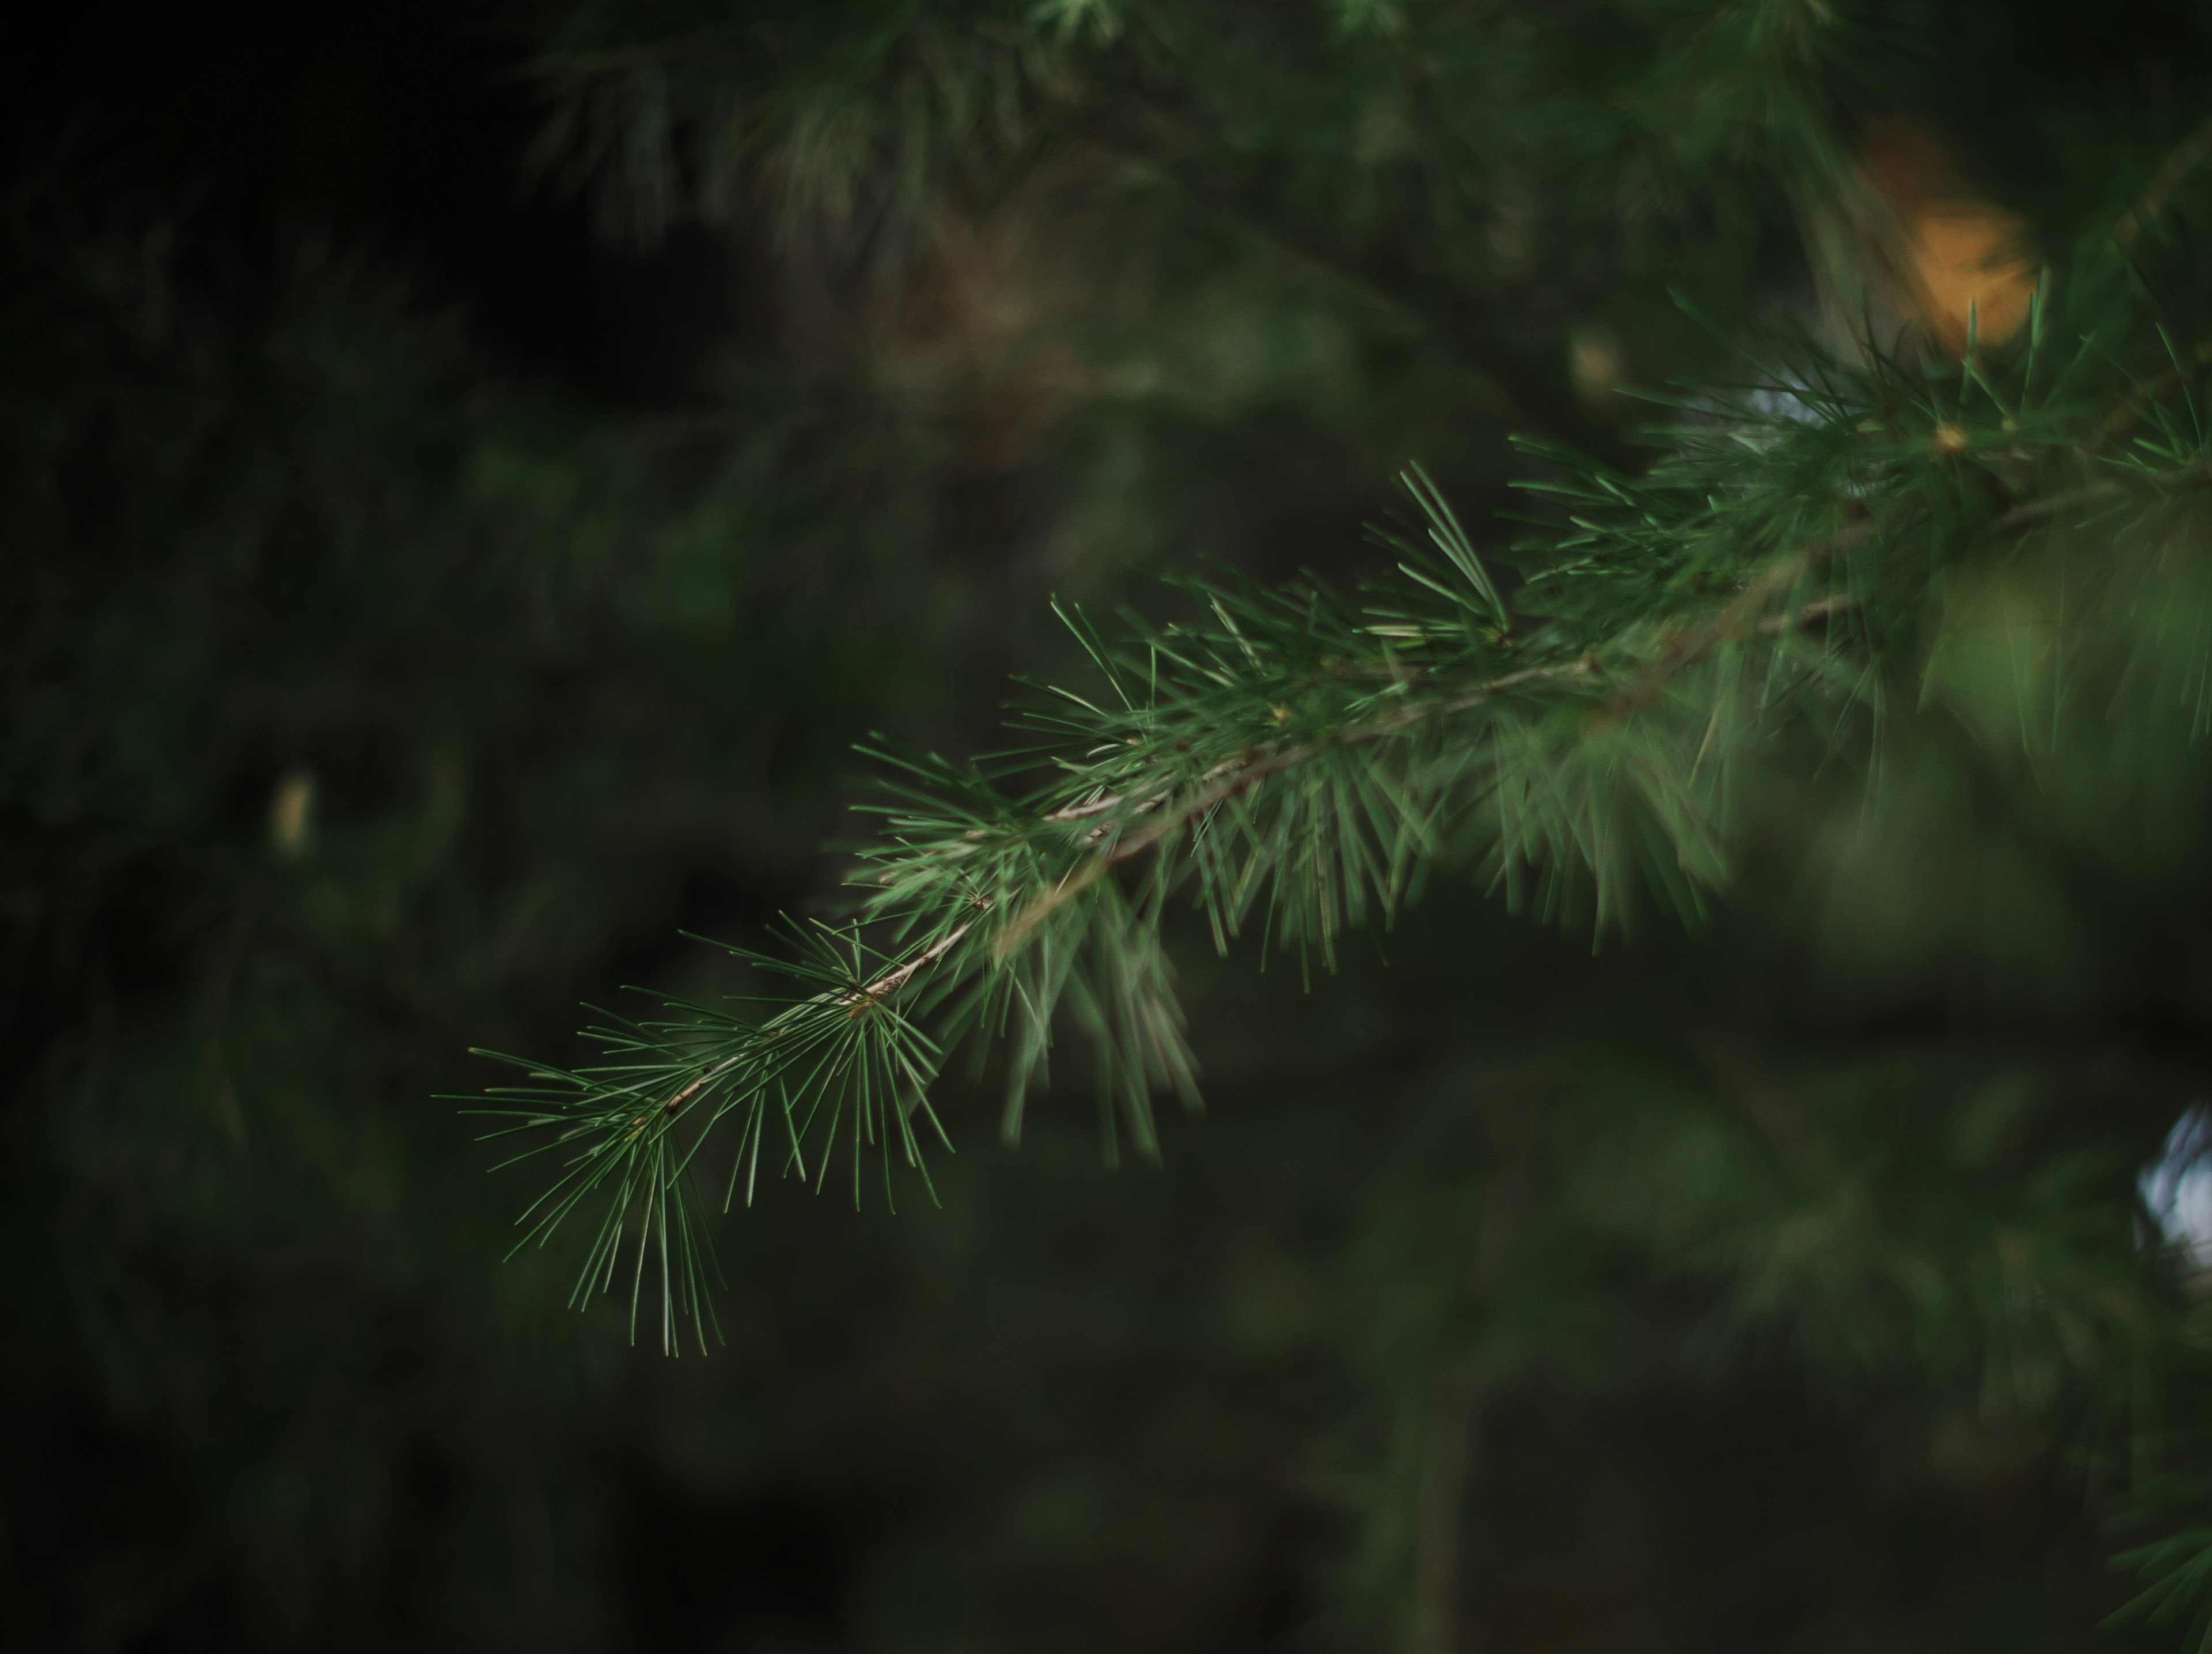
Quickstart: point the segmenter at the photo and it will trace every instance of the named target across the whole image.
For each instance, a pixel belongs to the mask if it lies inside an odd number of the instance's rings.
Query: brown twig
[[[1712,620],[1679,633],[1634,685],[1615,699],[1607,711],[1616,718],[1651,706],[1668,679],[1722,642],[1753,635],[1788,629],[1807,618],[1850,606],[1852,599],[1839,596],[1812,600],[1787,616],[1753,620],[1760,610],[1814,568],[1863,544],[1877,532],[1879,524],[1870,517],[1778,558],[1758,575]],[[1998,518],[1994,527],[2001,533],[2021,532],[2074,508],[2118,496],[2123,491],[2118,483],[2098,484],[2015,507]],[[2177,483],[2197,479],[2201,474],[2192,470],[2169,474],[2155,480]]]
[[[655,1112],[659,1116],[672,1116],[678,1114],[711,1081],[737,1064],[741,1060],[742,1053],[726,1058],[709,1067],[667,1098]],[[649,1114],[641,1118],[631,1131],[633,1136],[644,1128],[655,1116]]]
[[[994,957],[1003,958],[1023,946],[1046,917],[1082,892],[1115,867],[1141,855],[1270,776],[1308,761],[1323,751],[1372,742],[1417,724],[1468,711],[1510,690],[1539,681],[1588,675],[1595,670],[1595,662],[1588,656],[1563,666],[1526,668],[1488,681],[1466,694],[1426,706],[1409,707],[1343,734],[1326,745],[1298,745],[1216,765],[1200,781],[1212,781],[1173,810],[1095,853],[1052,888],[1033,898],[1010,922],[994,944]],[[1158,808],[1158,800],[1147,800],[1137,807],[1148,812]]]
[[[1041,819],[1049,823],[1061,823],[1079,820],[1109,812],[1123,803],[1121,795],[1109,795],[1079,805],[1068,806],[1045,814]],[[1138,808],[1148,807],[1140,804]]]
[[[1301,744],[1264,752],[1255,751],[1215,765],[1201,776],[1197,792],[1170,811],[1164,790],[1129,806],[1124,794],[1107,795],[1046,812],[1041,821],[1062,824],[1109,817],[1117,809],[1154,817],[1138,830],[1115,837],[1021,908],[993,942],[994,958],[1002,960],[1024,946],[1044,921],[1115,867],[1154,848],[1270,776],[1310,760],[1324,751],[1379,740],[1417,725],[1474,709],[1506,693],[1533,684],[1596,675],[1596,658],[1587,654],[1571,663],[1525,668],[1488,680],[1467,693],[1425,705],[1409,705],[1322,745]],[[1881,526],[1870,516],[1779,557],[1753,579],[1711,620],[1679,634],[1633,686],[1614,699],[1610,711],[1618,717],[1650,706],[1668,678],[1724,641],[1784,631],[1856,605],[1845,593],[1813,599],[1783,616],[1760,616],[1767,603],[1818,565],[1863,544]],[[973,921],[951,931],[928,949],[843,1001],[856,1016],[940,959],[970,933]],[[2018,506],[1996,520],[1998,532],[2017,533],[2069,510],[2119,495],[2118,484],[2100,484]],[[663,1111],[674,1114],[734,1058],[707,1072],[668,1100]],[[1115,824],[1105,819],[1085,836],[1093,842],[1111,834]],[[2164,480],[2199,478],[2190,471]]]
[[[994,957],[1002,959],[1023,946],[1046,917],[1086,889],[1113,867],[1140,855],[1269,775],[1307,760],[1316,749],[1297,745],[1245,761],[1171,812],[1132,833],[1123,835],[1089,857],[1050,889],[1030,899],[994,940]],[[1149,811],[1158,807],[1154,800],[1146,800],[1136,808]]]
[[[1874,537],[1879,526],[1875,519],[1867,518],[1776,559],[1715,617],[1701,625],[1680,631],[1633,685],[1614,699],[1608,711],[1615,719],[1649,708],[1656,699],[1668,679],[1722,642],[1747,636],[1759,628],[1757,617],[1768,603],[1820,563],[1852,550]]]
[[[1823,619],[1856,606],[1856,599],[1846,594],[1836,594],[1807,602],[1788,613],[1769,617],[1759,623],[1757,630],[1763,635],[1778,635],[1792,631],[1814,621]]]
[[[848,996],[842,1002],[848,1007],[848,1016],[857,1017],[904,986],[913,976],[945,955],[971,930],[974,920],[958,926],[914,958]]]
[[[905,985],[915,976],[948,953],[973,928],[973,920],[955,928],[916,957],[836,1001],[848,1008],[848,1017],[858,1017]],[[655,1110],[641,1116],[631,1130],[634,1136],[657,1116],[674,1116],[682,1111],[707,1085],[741,1061],[744,1054],[741,1052],[723,1059],[705,1070],[665,1099]]]
[[[2123,490],[2117,483],[2099,484],[2027,503],[2009,510],[1997,520],[1996,527],[2000,532],[2017,532],[2039,525],[2073,508],[2118,497]],[[2176,482],[2189,480],[2193,473],[2184,471],[2157,480]]]

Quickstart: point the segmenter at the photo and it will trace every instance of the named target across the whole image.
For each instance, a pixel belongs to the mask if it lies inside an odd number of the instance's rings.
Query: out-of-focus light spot
[[[2013,215],[1973,203],[1936,203],[1921,208],[1911,222],[1911,277],[1923,320],[1936,343],[1953,356],[1963,354],[1972,337],[1990,345],[2008,340],[2027,320],[2037,282],[2034,269],[2020,250],[2026,238],[2023,222]]]
[[[1867,135],[1859,170],[1867,197],[1887,210],[1868,225],[1866,255],[1899,289],[1929,344],[1955,358],[1964,353],[1972,339],[1987,346],[2001,344],[2018,331],[2029,316],[2038,277],[2025,220],[1976,196],[1961,181],[1948,145],[1932,130],[1910,122],[1879,122]]]
[[[1620,386],[1627,375],[1627,367],[1620,342],[1609,329],[1593,323],[1574,327],[1569,337],[1569,372],[1574,392],[1587,409],[1603,417],[1615,412],[1621,399]]]
[[[311,772],[296,768],[285,773],[277,781],[271,798],[269,830],[271,846],[278,855],[286,860],[297,860],[305,855],[311,846],[316,781]]]
[[[2157,1158],[2142,1169],[2137,1185],[2147,1209],[2157,1222],[2166,1242],[2182,1250],[2193,1268],[2212,1268],[2212,1110],[2199,1104],[2187,1109],[2171,1129]]]

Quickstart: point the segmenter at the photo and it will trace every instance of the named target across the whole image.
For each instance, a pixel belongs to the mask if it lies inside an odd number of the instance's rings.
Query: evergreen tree
[[[280,27],[196,13],[6,64],[18,177],[0,256],[0,545],[4,544],[0,1207],[18,1353],[0,1381],[0,1637],[17,1646],[1746,1649],[2197,1647],[2204,1635],[2203,648],[2204,17],[2180,0],[2088,15],[2039,4],[864,0],[531,0],[459,35],[444,7],[314,8]],[[872,837],[824,860],[850,743],[874,727]],[[572,1002],[642,979],[679,1003],[566,1049]],[[470,1042],[542,1054],[489,1121],[434,1099],[484,1082]],[[509,190],[532,124],[540,184],[576,189],[603,233]],[[1011,742],[984,705],[1023,678]]]
[[[1164,619],[1061,612],[1090,668],[1024,701],[1013,751],[974,764],[901,757],[848,914],[740,958],[788,995],[601,1025],[599,1065],[529,1071],[513,1119],[562,1169],[527,1222],[538,1241],[586,1213],[581,1295],[618,1282],[665,1343],[711,1337],[713,1254],[695,1201],[750,1200],[768,1175],[927,1191],[945,1052],[971,1044],[1015,1138],[1060,1034],[1083,1037],[1106,1152],[1158,1153],[1158,1097],[1198,1101],[1198,1067],[1175,988],[1176,934],[1333,970],[1352,928],[1391,920],[1437,879],[1467,878],[1600,939],[1686,923],[1672,982],[1605,1031],[1506,1029],[1462,1094],[1481,1146],[1374,1226],[1395,1271],[1442,1279],[1391,1360],[1410,1461],[1370,1511],[1417,1646],[1452,1646],[1468,1447],[1487,1399],[1550,1377],[1680,1361],[1753,1364],[1778,1348],[1844,1408],[1907,1405],[2062,1463],[2144,1572],[2133,1613],[2206,1638],[2199,1257],[2186,1217],[2201,1154],[2193,949],[2205,894],[2203,487],[2203,112],[2169,91],[2208,43],[2185,11],[2089,25],[1976,6],[1929,11],[1773,0],[1747,7],[1187,6],[542,7],[538,74],[560,101],[547,150],[647,235],[686,209],[728,223],[768,210],[791,242],[891,283],[943,257],[954,225],[1049,213],[1095,258],[1101,303],[1049,340],[1060,374],[1111,386],[1135,378],[1116,338],[1174,336],[1217,282],[1275,328],[1326,313],[1378,428],[1422,432],[1422,379],[1439,362],[1480,385],[1486,426],[1521,431],[1526,528],[1509,544],[1469,513],[1501,459],[1406,471],[1403,523],[1382,530],[1359,587],[1182,577]],[[1617,380],[1635,379],[1657,423],[1629,421]]]

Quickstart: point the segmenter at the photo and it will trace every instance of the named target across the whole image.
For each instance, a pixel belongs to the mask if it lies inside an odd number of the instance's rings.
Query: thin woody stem
[[[1808,602],[1786,617],[1761,617],[1762,610],[1813,569],[1865,544],[1879,532],[1881,523],[1870,516],[1790,552],[1769,565],[1711,621],[1679,634],[1637,683],[1613,702],[1614,716],[1648,708],[1667,680],[1725,641],[1784,629],[1850,606],[1850,599],[1832,596]],[[1002,959],[1022,946],[1043,920],[1115,867],[1141,855],[1264,779],[1318,756],[1324,746],[1297,745],[1247,761],[1180,806],[1097,851],[1050,889],[1032,898],[994,942],[994,955]],[[1398,733],[1414,725],[1473,709],[1506,692],[1536,683],[1590,676],[1597,670],[1595,658],[1587,654],[1571,664],[1527,668],[1489,680],[1469,692],[1425,706],[1410,706],[1340,737],[1330,747],[1362,744]],[[2118,484],[2101,484],[2016,507],[1997,520],[2002,532],[2022,532],[2077,506],[2095,503],[2120,493]],[[1122,800],[1105,798],[1053,812],[1043,819],[1062,822],[1104,814]],[[1135,806],[1135,811],[1157,811],[1161,802],[1156,798]],[[2166,480],[2187,480],[2194,472]]]
[[[973,921],[957,927],[916,957],[836,1001],[848,1007],[849,1016],[859,1016],[905,985],[912,977],[948,953],[972,929]],[[709,1084],[744,1060],[747,1053],[740,1051],[717,1061],[671,1095],[653,1111],[663,1117],[679,1114]],[[634,1134],[643,1128],[655,1116],[648,1112],[632,1129]]]
[[[1679,632],[1633,686],[1616,697],[1609,711],[1616,717],[1649,708],[1674,674],[1702,658],[1720,643],[1745,635],[1759,629],[1758,617],[1771,599],[1791,587],[1815,565],[1862,545],[1876,533],[1878,524],[1870,517],[1778,558],[1749,582],[1729,605],[1705,624]]]
[[[1566,665],[1527,668],[1492,679],[1469,692],[1421,707],[1409,707],[1344,733],[1325,745],[1299,745],[1216,768],[1219,778],[1175,809],[1093,854],[1051,889],[1036,896],[1017,915],[994,944],[994,955],[1001,959],[1020,947],[1044,918],[1083,891],[1111,868],[1142,855],[1271,775],[1295,767],[1333,748],[1364,744],[1399,733],[1416,725],[1470,710],[1508,691],[1539,682],[1590,674],[1595,664],[1587,656]],[[1146,811],[1158,806],[1150,800],[1136,807]]]
[[[842,1002],[849,1007],[848,1015],[858,1016],[905,985],[913,976],[949,952],[973,928],[973,920],[956,927],[921,953],[862,988],[847,996]]]
[[[1043,921],[1115,867],[1150,852],[1269,777],[1296,767],[1327,751],[1386,739],[1423,723],[1469,711],[1517,688],[1596,674],[1595,656],[1587,654],[1571,663],[1525,668],[1488,680],[1470,691],[1425,704],[1408,705],[1323,744],[1302,744],[1230,760],[1207,772],[1198,792],[1170,810],[1164,792],[1128,805],[1123,795],[1109,795],[1055,809],[1039,819],[1060,824],[1105,817],[1118,809],[1152,818],[1133,830],[1116,836],[1022,906],[993,942],[993,958],[1002,961],[1024,946]],[[1668,680],[1724,642],[1785,631],[1853,606],[1849,596],[1833,595],[1808,601],[1784,616],[1765,616],[1761,611],[1813,569],[1868,543],[1883,526],[1869,516],[1775,559],[1711,620],[1678,634],[1632,686],[1613,699],[1608,715],[1625,716],[1651,706]],[[2097,503],[2123,492],[2118,484],[2106,483],[2016,507],[1996,520],[1999,532],[2021,532],[2078,506]],[[972,930],[970,921],[849,1000],[855,1014],[944,957]],[[1096,840],[1111,833],[1112,823],[1102,821],[1088,836]],[[2160,480],[2197,479],[2192,471]]]
[[[1875,536],[1881,525],[1870,517],[1778,558],[1747,584],[1720,613],[1703,625],[1680,632],[1633,687],[1617,698],[1610,710],[1616,716],[1650,707],[1669,677],[1699,660],[1720,643],[1757,633],[1788,630],[1804,620],[1850,606],[1849,598],[1832,597],[1808,601],[1789,616],[1757,618],[1761,610],[1814,567],[1856,548]],[[2124,490],[2118,483],[2098,484],[2019,505],[1998,517],[1995,527],[1999,533],[2017,533],[2041,525],[2070,509],[2118,497]],[[2154,478],[2172,484],[2201,480],[2203,473],[2193,468]]]
[[[675,1116],[710,1083],[739,1062],[745,1054],[741,1052],[722,1059],[702,1073],[662,1103],[656,1112],[663,1116]],[[630,1133],[634,1137],[654,1117],[648,1114],[641,1118]]]

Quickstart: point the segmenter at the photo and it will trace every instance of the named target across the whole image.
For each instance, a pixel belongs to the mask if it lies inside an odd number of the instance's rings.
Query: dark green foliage
[[[506,1243],[459,1128],[428,1095],[460,1082],[463,1044],[494,1026],[531,1037],[639,938],[630,919],[732,862],[789,889],[821,779],[858,719],[852,697],[898,658],[830,568],[788,570],[822,517],[788,507],[793,445],[763,420],[750,447],[708,450],[498,383],[459,328],[354,262],[307,246],[285,263],[268,319],[248,324],[198,290],[164,235],[69,236],[19,224],[9,248],[5,304],[6,745],[0,778],[6,861],[9,1250],[37,1266],[11,1276],[10,1459],[79,1453],[103,1524],[173,1483],[191,1511],[167,1530],[77,1535],[55,1486],[16,1485],[4,1568],[11,1636],[55,1645],[115,1645],[181,1615],[276,1644],[318,1639],[350,1612],[374,1640],[387,1573],[436,1621],[515,1612],[500,1517],[471,1505],[441,1538],[408,1539],[418,1478],[514,1487],[553,1565],[566,1477],[532,1444],[578,1376],[556,1341],[514,1429],[488,1429],[497,1389],[455,1379],[493,1362],[486,1329],[513,1326],[526,1286],[455,1262]],[[523,1616],[558,1623],[558,1590]]]
[[[2212,174],[2183,167],[2209,46],[2190,9],[1837,3],[726,4],[545,0],[507,14],[550,116],[537,161],[631,238],[719,236],[744,313],[668,410],[606,410],[489,372],[466,325],[307,239],[249,301],[209,272],[194,233],[89,234],[29,199],[9,241],[0,402],[6,590],[7,1235],[18,1258],[0,1495],[0,1631],[27,1645],[967,1647],[2053,1648],[2199,1645],[2207,1598],[2203,1274],[2172,1208],[2204,1090],[2209,751],[2203,237]],[[1867,123],[1896,115],[1942,130],[1976,192],[2027,216],[2045,278],[2031,327],[1954,361],[1852,344],[1848,200]],[[815,851],[854,738],[887,780],[856,856],[823,873]],[[546,1055],[475,1114],[473,1043]],[[1012,751],[989,753],[988,699],[1022,673]],[[1168,1166],[1099,1177],[1099,1149]]]

